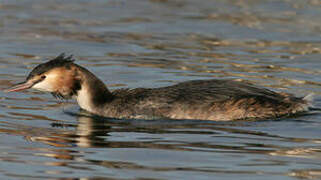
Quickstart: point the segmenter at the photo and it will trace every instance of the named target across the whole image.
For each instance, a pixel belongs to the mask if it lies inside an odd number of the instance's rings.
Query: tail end
[[[313,103],[315,95],[314,93],[311,93],[309,94],[302,99],[306,102],[307,105],[312,106],[313,106]]]
[[[315,94],[313,93],[311,93],[309,94],[303,98],[304,101],[307,107],[307,110],[310,111],[321,111],[321,108],[316,107],[314,106]]]

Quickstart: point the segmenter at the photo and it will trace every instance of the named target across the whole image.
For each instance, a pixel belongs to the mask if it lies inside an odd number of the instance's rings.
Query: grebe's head
[[[11,88],[5,91],[10,92],[20,91],[31,88],[43,91],[52,93],[55,97],[59,98],[63,98],[67,99],[70,98],[77,93],[77,91],[81,88],[80,84],[80,80],[77,76],[76,66],[73,62],[74,60],[72,56],[66,56],[62,54],[57,57],[45,63],[40,64],[33,69],[29,74],[24,82],[18,84]]]

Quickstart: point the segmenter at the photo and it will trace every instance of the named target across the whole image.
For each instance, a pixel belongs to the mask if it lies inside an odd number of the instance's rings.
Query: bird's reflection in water
[[[62,142],[60,138],[58,138],[56,140],[58,144],[67,140],[67,142],[73,146],[84,147],[108,147],[108,143],[106,139],[110,130],[111,130],[111,126],[108,123],[108,119],[102,117],[96,116],[92,116],[92,115],[85,112],[86,111],[81,110],[80,113],[76,114],[68,112],[67,111],[68,114],[76,117],[77,121],[76,125],[74,124],[58,123],[52,123],[52,126],[57,128],[68,129],[73,128],[74,130],[64,132],[64,133],[59,135],[64,139]]]
[[[70,160],[83,161],[83,151],[78,148],[99,147],[109,147],[110,143],[106,140],[109,132],[111,128],[108,124],[106,120],[98,117],[92,116],[83,112],[79,114],[75,114],[71,113],[69,114],[77,118],[77,123],[71,123],[61,122],[57,121],[51,124],[52,128],[38,127],[32,127],[21,125],[19,125],[19,129],[15,130],[6,130],[6,134],[7,133],[24,136],[27,141],[35,142],[39,142],[50,146],[48,147],[41,145],[24,147],[25,150],[29,150],[35,156],[40,156],[63,160],[61,161],[47,161],[43,163],[44,165],[55,166],[70,166],[71,164],[66,160]],[[76,165],[72,165],[73,168]]]
[[[98,166],[111,170],[120,169],[135,170],[168,171],[174,171],[183,167],[179,165],[176,167],[159,167],[156,165],[143,165],[137,162],[145,159],[149,152],[154,152],[153,156],[162,155],[166,154],[166,158],[170,159],[175,157],[178,151],[183,157],[197,156],[201,153],[211,153],[213,156],[222,154],[228,156],[232,153],[242,156],[275,157],[297,157],[313,159],[320,157],[320,148],[313,147],[297,148],[295,145],[303,143],[313,143],[311,140],[302,138],[291,138],[265,132],[264,129],[265,124],[286,122],[286,119],[262,121],[258,122],[253,121],[231,122],[196,121],[186,120],[134,120],[108,119],[91,115],[83,111],[75,114],[66,112],[78,121],[66,122],[68,121],[54,121],[50,127],[36,127],[18,124],[7,125],[7,128],[0,129],[0,132],[10,134],[22,136],[29,140],[37,143],[36,145],[29,143],[23,148],[35,158],[24,162],[28,164],[37,164],[43,166],[65,167],[72,169],[90,171]],[[262,166],[262,164],[279,166],[282,162],[271,158],[267,159],[263,158],[264,160],[246,164],[245,166]],[[226,173],[233,172],[220,169],[211,170],[199,168],[188,168],[184,167],[186,171],[203,172],[203,171],[216,173],[217,172]],[[301,176],[304,171],[289,172],[289,176]],[[272,144],[276,141],[285,142],[291,144],[289,146]],[[56,171],[50,173],[62,174],[66,171]],[[255,171],[249,171],[245,173],[258,173]],[[46,161],[41,161],[42,157],[46,157]],[[233,157],[229,160],[233,164]],[[128,155],[124,159],[124,154]],[[9,159],[1,159],[5,161]]]
[[[197,143],[203,139],[197,139],[198,136],[202,137],[203,136],[215,138],[215,136],[224,137],[224,134],[228,134],[227,138],[235,137],[232,141],[234,142],[235,138],[243,136],[256,136],[256,140],[270,138],[275,138],[288,141],[293,141],[293,139],[278,136],[258,131],[249,130],[245,127],[256,126],[257,122],[253,122],[252,120],[239,122],[224,122],[202,121],[202,122],[195,120],[168,120],[164,119],[160,120],[134,120],[110,119],[90,114],[82,110],[78,113],[65,112],[70,115],[76,117],[77,121],[76,123],[60,123],[56,122],[51,124],[52,128],[48,129],[47,133],[30,137],[28,136],[30,140],[41,142],[52,146],[59,147],[110,148],[145,148],[158,149],[187,150],[179,143],[177,144],[173,142],[165,145],[161,143],[162,135],[171,134],[182,134],[195,136],[195,139],[186,139],[185,145],[189,146],[193,146],[193,143]],[[202,144],[207,147],[218,148],[212,141]],[[228,150],[235,150],[235,146],[218,147]],[[264,126],[264,123],[268,123],[270,121],[260,121],[260,126]],[[110,136],[111,133],[117,133],[117,135]],[[270,151],[262,151],[262,153],[270,153]],[[120,134],[122,134],[120,138],[116,138]],[[137,137],[132,134],[136,133]],[[168,135],[173,137],[176,135]]]
[[[44,143],[51,146],[51,148],[39,148],[36,150],[41,151],[41,155],[58,159],[72,159],[79,158],[89,163],[100,164],[99,162],[83,159],[84,153],[83,151],[87,152],[89,148],[138,148],[164,150],[197,152],[202,151],[217,153],[218,152],[226,152],[273,155],[283,155],[277,152],[286,149],[286,152],[290,152],[289,149],[296,149],[282,146],[270,146],[268,142],[277,140],[291,143],[304,142],[310,141],[307,139],[289,138],[267,133],[260,131],[250,130],[252,126],[256,127],[258,123],[262,126],[271,122],[270,120],[257,122],[250,121],[246,122],[224,122],[201,121],[181,120],[132,120],[108,119],[91,115],[81,110],[80,113],[75,114],[71,113],[68,114],[76,117],[77,123],[58,123],[56,122],[51,124],[52,128],[46,128],[35,130],[26,133],[25,137],[30,140]],[[219,141],[214,140],[225,138],[224,145]]]
[[[159,144],[152,136],[157,136],[163,134],[181,133],[204,134],[208,133],[211,134],[215,134],[215,132],[205,132],[202,127],[200,130],[199,121],[185,120],[168,120],[164,119],[158,120],[134,120],[114,119],[110,119],[90,114],[82,110],[79,113],[65,112],[69,115],[76,117],[77,121],[76,123],[57,122],[51,123],[52,128],[45,129],[45,132],[39,134],[31,133],[25,137],[30,140],[44,143],[56,147],[68,147],[101,148],[140,148],[163,149],[179,149],[184,150],[184,148],[176,146],[176,144]],[[202,120],[202,125],[206,130],[206,123],[214,128],[212,121],[207,122]],[[109,136],[111,132],[119,134],[115,136]],[[119,138],[117,136],[123,133],[124,138]],[[134,132],[137,133],[137,137],[132,136]],[[141,137],[144,132],[147,136]],[[222,123],[213,123],[217,125]]]

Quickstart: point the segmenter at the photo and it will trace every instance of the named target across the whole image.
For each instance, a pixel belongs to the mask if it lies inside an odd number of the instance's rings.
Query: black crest
[[[58,67],[67,66],[74,61],[73,57],[72,55],[68,56],[64,56],[66,55],[63,53],[61,54],[55,58],[45,63],[40,64],[33,69],[30,73],[27,78],[27,80],[33,77],[33,76],[41,74],[51,69]]]

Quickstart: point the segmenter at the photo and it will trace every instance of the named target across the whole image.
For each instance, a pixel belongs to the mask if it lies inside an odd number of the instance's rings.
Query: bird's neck
[[[77,91],[77,94],[76,99],[80,107],[92,113],[97,113],[102,109],[105,104],[113,99],[113,95],[112,94],[107,88],[103,82],[93,74],[86,69],[80,66],[78,66],[78,77],[80,78],[81,86],[80,90]]]

